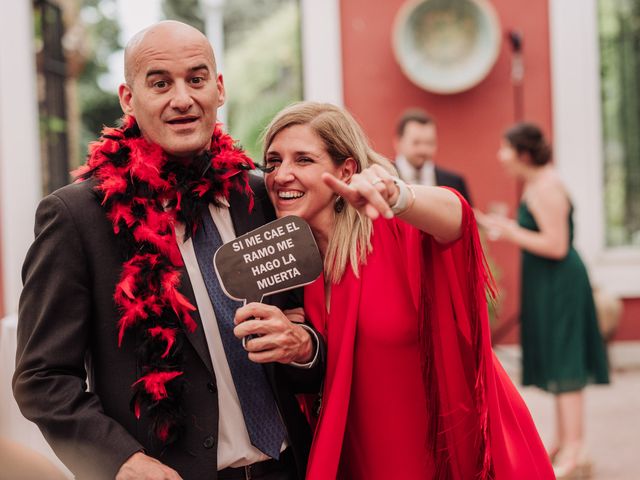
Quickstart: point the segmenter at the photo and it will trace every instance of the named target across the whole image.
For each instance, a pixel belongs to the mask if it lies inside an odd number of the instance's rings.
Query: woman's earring
[[[334,205],[334,212],[339,213],[343,211],[345,204],[344,198],[339,195],[335,198]]]

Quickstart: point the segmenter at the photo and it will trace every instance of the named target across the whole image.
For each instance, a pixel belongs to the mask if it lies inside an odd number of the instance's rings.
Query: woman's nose
[[[283,161],[273,173],[274,177],[274,181],[281,183],[286,183],[292,181],[294,177],[293,170],[291,167],[290,162]]]

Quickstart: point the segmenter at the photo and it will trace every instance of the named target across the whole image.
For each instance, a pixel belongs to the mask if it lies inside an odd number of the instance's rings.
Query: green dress
[[[609,383],[606,349],[599,330],[591,287],[585,266],[573,246],[573,208],[569,215],[569,237],[570,247],[566,257],[561,260],[555,260],[538,256],[523,250],[522,258],[521,309],[521,339],[523,354],[523,384],[536,386],[552,393],[560,393],[581,390],[588,383]],[[523,201],[518,210],[518,223],[527,230],[540,231],[534,218]]]

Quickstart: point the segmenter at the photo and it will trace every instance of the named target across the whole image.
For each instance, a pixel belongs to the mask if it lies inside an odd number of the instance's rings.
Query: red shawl
[[[406,289],[415,289],[418,307],[425,390],[429,408],[431,454],[435,464],[435,479],[468,480],[472,479],[525,480],[554,479],[548,458],[526,406],[492,351],[485,293],[489,279],[473,213],[468,204],[461,198],[463,211],[461,239],[446,245],[439,244],[430,236],[395,219],[397,228],[413,235],[415,241],[388,247],[401,249],[408,245],[414,251],[404,253],[419,260],[420,290],[408,279]],[[336,479],[348,413],[353,369],[354,346],[361,293],[361,281],[348,270],[337,288],[332,289],[332,310],[341,312],[343,322],[332,324],[329,330],[324,323],[324,303],[319,301],[318,290],[322,284],[314,283],[305,290],[305,311],[318,330],[326,334],[328,349],[327,368],[321,412],[309,461],[307,479],[314,480]],[[384,235],[379,223],[387,220],[378,219],[374,224],[374,235]]]

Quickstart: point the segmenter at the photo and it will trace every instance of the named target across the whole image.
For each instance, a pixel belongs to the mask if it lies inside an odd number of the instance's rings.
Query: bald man
[[[210,43],[199,31],[179,22],[161,22],[135,35],[125,49],[125,82],[118,89],[124,125],[104,131],[102,138],[91,146],[88,163],[77,172],[77,181],[44,198],[36,212],[35,237],[22,269],[24,286],[20,302],[16,371],[13,380],[14,394],[24,415],[37,424],[61,460],[81,479],[303,479],[311,436],[293,393],[319,391],[323,370],[323,343],[314,330],[304,323],[299,301],[288,295],[271,296],[267,315],[246,322],[241,330],[257,335],[242,343],[233,322],[237,306],[223,295],[212,267],[213,252],[222,244],[275,218],[261,179],[248,173],[252,162],[216,124],[217,109],[223,104],[225,92]]]

